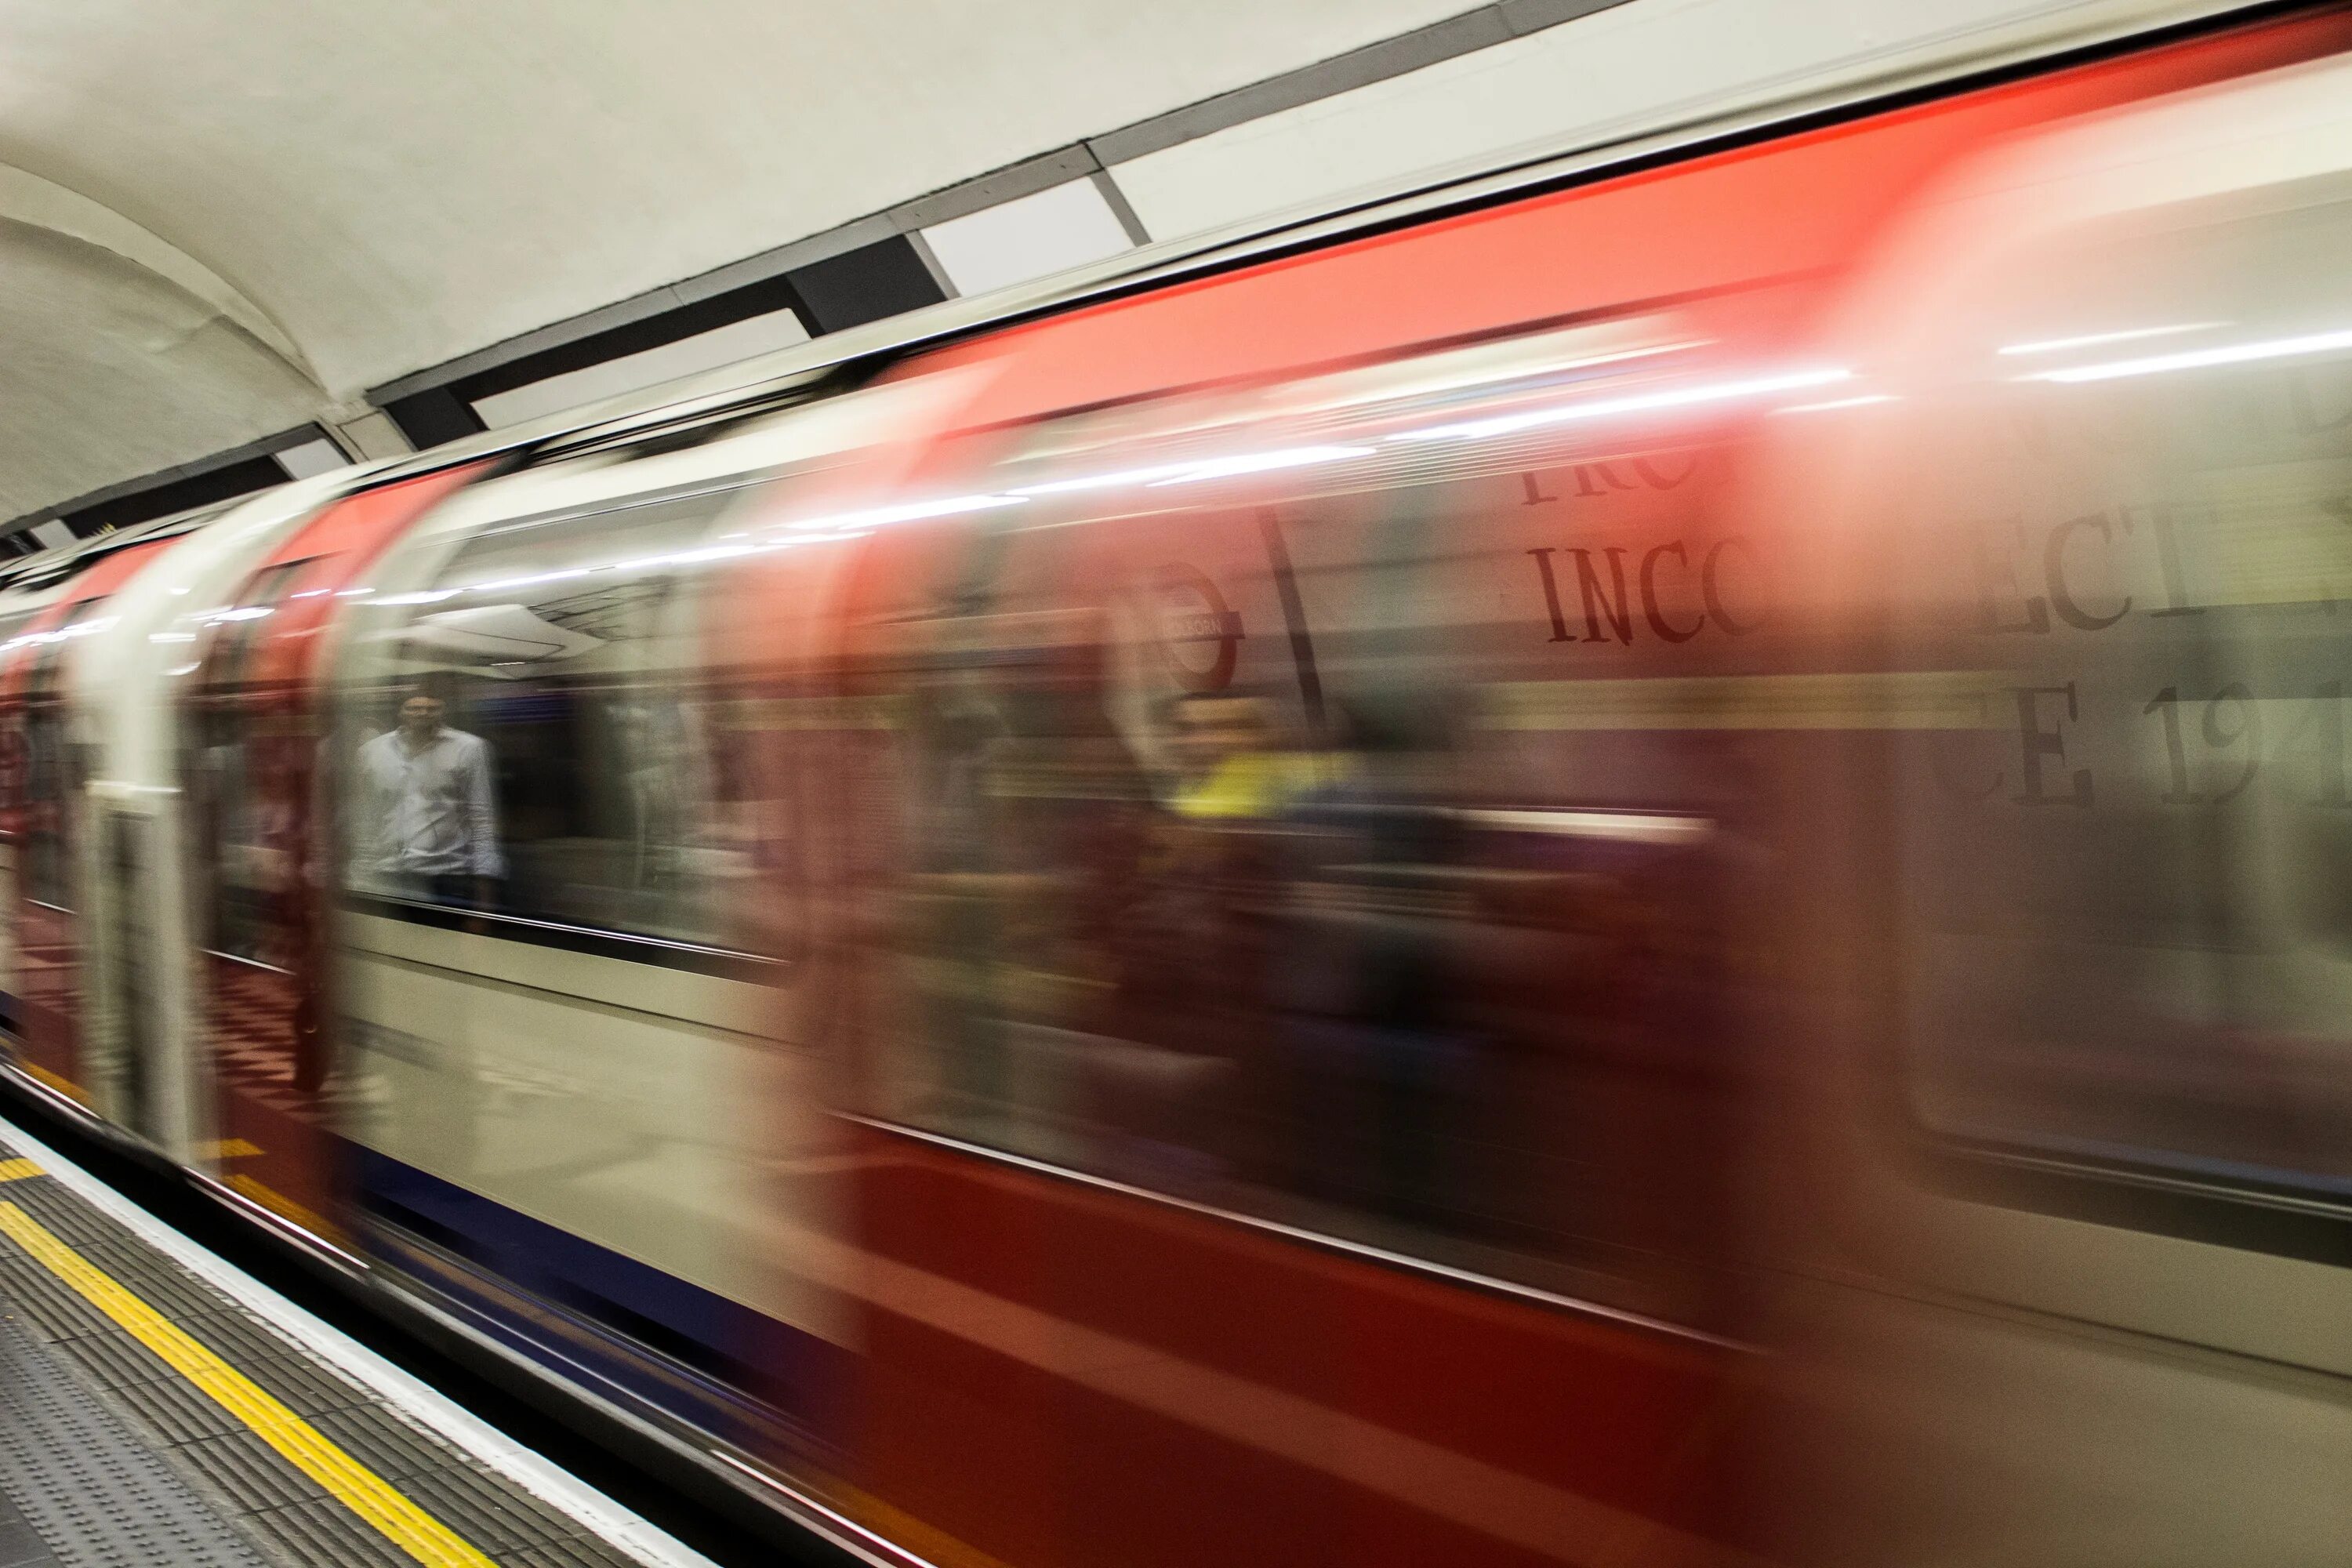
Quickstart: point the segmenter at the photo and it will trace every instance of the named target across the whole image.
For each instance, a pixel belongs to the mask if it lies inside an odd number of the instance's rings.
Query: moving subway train
[[[0,591],[10,1072],[339,1268],[879,1563],[2339,1563],[2352,1537],[2352,16],[2267,13],[1636,159],[876,354],[761,392],[332,476],[26,563]]]

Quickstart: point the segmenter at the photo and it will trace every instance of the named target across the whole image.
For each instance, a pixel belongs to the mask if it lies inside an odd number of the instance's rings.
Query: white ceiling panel
[[[1076,180],[928,228],[923,236],[959,292],[968,296],[1029,280],[1117,254],[1132,243],[1103,194],[1091,180]]]

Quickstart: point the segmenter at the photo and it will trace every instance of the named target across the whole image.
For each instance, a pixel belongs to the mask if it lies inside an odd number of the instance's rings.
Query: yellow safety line
[[[428,1514],[217,1355],[73,1250],[13,1203],[0,1202],[0,1230],[69,1286],[411,1557],[431,1568],[494,1568],[490,1559]]]
[[[42,1174],[41,1168],[30,1159],[17,1157],[0,1159],[0,1182],[7,1182],[29,1178]]]
[[[22,1071],[53,1090],[85,1107],[89,1105],[89,1096],[82,1088],[69,1079],[24,1058],[20,1056],[15,1063]]]

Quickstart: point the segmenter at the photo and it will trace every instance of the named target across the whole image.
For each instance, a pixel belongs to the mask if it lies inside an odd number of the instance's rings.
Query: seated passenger
[[[393,895],[473,908],[488,906],[505,867],[497,839],[489,747],[481,738],[444,725],[445,700],[421,685],[403,698],[397,728],[366,742],[358,749],[359,837],[354,860],[355,877],[363,886]]]
[[[1317,757],[1278,744],[1276,728],[1264,699],[1246,691],[1186,692],[1167,703],[1171,746],[1178,773],[1170,805],[1178,816],[1197,820],[1272,819],[1280,816],[1292,801],[1317,784]]]

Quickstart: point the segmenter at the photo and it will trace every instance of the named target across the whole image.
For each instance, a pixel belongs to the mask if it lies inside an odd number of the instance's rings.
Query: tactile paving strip
[[[366,1522],[31,1255],[0,1236],[0,1314],[22,1348],[47,1365],[52,1383],[79,1396],[86,1409],[111,1423],[140,1461],[169,1479],[241,1556],[217,1561],[293,1565],[353,1564],[362,1568],[417,1568],[417,1560]],[[0,1183],[0,1199],[13,1204],[177,1328],[236,1368],[361,1465],[503,1568],[624,1568],[637,1562],[348,1381],[52,1180],[37,1178]],[[58,1556],[29,1558],[22,1568],[68,1568],[121,1563],[209,1568],[215,1560],[167,1547],[152,1554],[113,1556],[103,1534],[98,1555],[68,1556],[57,1541],[82,1552],[79,1515],[50,1527],[34,1521]],[[83,1480],[79,1493],[102,1514],[121,1489],[103,1476]],[[32,1473],[0,1437],[0,1483]],[[2,1555],[0,1568],[21,1568]]]
[[[176,1325],[299,1415],[308,1417],[368,1402],[370,1394],[308,1359],[261,1321],[236,1309],[175,1319]]]
[[[331,1564],[346,1568],[417,1568],[417,1562],[338,1503],[327,1501],[287,1508],[250,1516],[249,1524],[285,1561],[305,1564]]]
[[[450,1451],[415,1430],[411,1426],[381,1405],[366,1405],[324,1414],[311,1420],[313,1426],[380,1477],[393,1482],[451,1466]]]
[[[213,1400],[177,1377],[167,1377],[118,1385],[110,1390],[117,1403],[168,1445],[175,1446],[245,1430],[244,1425]]]
[[[0,1491],[0,1568],[61,1568],[58,1559],[50,1551],[46,1542],[10,1500],[5,1491]]]
[[[0,1489],[44,1541],[63,1568],[266,1568],[266,1562],[163,1458],[76,1384],[70,1372],[12,1317],[0,1313]]]
[[[0,1289],[9,1295],[13,1310],[40,1338],[51,1342],[84,1336],[111,1327],[110,1322],[83,1299],[27,1257],[0,1250]]]

